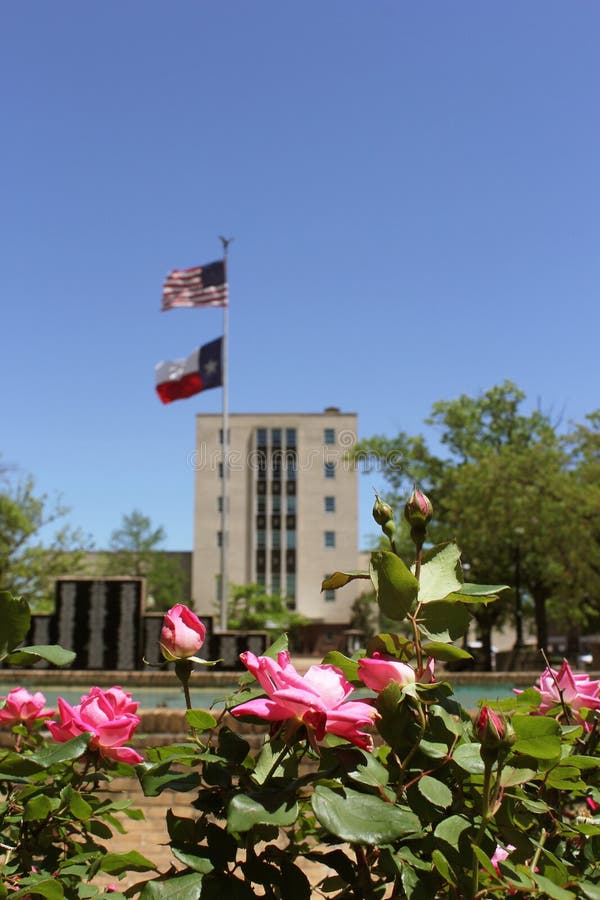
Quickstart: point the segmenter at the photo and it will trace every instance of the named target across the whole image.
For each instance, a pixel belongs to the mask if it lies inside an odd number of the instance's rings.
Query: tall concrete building
[[[229,415],[228,540],[229,583],[257,583],[286,596],[290,607],[314,622],[341,624],[349,622],[351,604],[365,582],[353,582],[339,591],[320,592],[322,578],[334,571],[358,568],[358,480],[356,468],[345,457],[357,438],[357,416],[330,406],[322,413],[233,414]],[[223,498],[222,422],[220,414],[198,414],[195,457],[195,496],[192,592],[195,609],[200,613],[217,615],[220,584],[221,509]]]

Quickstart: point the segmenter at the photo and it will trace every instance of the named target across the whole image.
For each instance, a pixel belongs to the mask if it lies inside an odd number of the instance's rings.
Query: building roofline
[[[295,412],[291,411],[283,412],[239,412],[237,413],[229,412],[229,418],[242,417],[240,416],[251,417],[305,417],[328,416],[357,416],[357,412],[347,412],[339,410],[326,410],[319,412]],[[206,413],[206,412],[195,413],[197,418],[208,417],[216,417],[221,418],[221,412]]]

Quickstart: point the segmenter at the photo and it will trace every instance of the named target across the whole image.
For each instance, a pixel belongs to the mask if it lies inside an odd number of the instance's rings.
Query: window
[[[324,428],[324,443],[327,445],[335,445],[335,429],[331,428]]]
[[[223,477],[223,462],[219,462],[218,465],[218,476],[221,480]]]
[[[286,453],[286,471],[288,480],[292,480],[296,478],[297,464],[297,456],[295,450],[288,450]]]
[[[281,546],[281,531],[273,531],[272,534],[272,545],[273,549],[279,549]]]
[[[266,447],[267,443],[267,428],[258,428],[256,432],[256,441],[257,447],[262,448]]]
[[[271,578],[271,589],[272,593],[279,593],[281,589],[281,579],[279,574],[273,574]]]
[[[281,527],[281,518],[280,514],[276,514],[271,517],[271,528],[274,530],[279,530]]]
[[[256,528],[259,530],[266,530],[266,514],[257,514],[256,519]]]
[[[336,594],[335,590],[331,589],[326,589],[324,592],[324,602],[334,602],[336,598]],[[324,580],[331,577],[331,573],[324,575]]]
[[[223,442],[223,433],[224,435],[223,428],[219,429],[219,442],[222,446]],[[230,443],[231,437],[229,428],[227,431],[227,439],[229,445]]]
[[[281,558],[279,550],[273,549],[271,556],[271,573],[280,573],[281,569]]]
[[[293,549],[296,545],[296,531],[287,530],[286,533],[286,547],[289,549]]]
[[[286,493],[288,497],[296,494],[296,482],[291,480],[288,480],[286,484]]]
[[[296,584],[296,579],[294,574],[288,574],[286,577],[286,596],[289,598],[295,598]]]
[[[257,530],[256,535],[256,544],[258,549],[264,549],[266,545],[266,534],[264,530]]]
[[[296,530],[296,516],[293,514],[287,514],[286,517],[286,528],[289,530]]]
[[[266,566],[266,554],[265,550],[256,550],[256,565],[257,575],[264,575]]]
[[[223,535],[222,536],[222,531],[219,530],[217,533],[217,545],[218,547],[222,547],[222,543],[223,543],[222,539]]]
[[[271,430],[271,443],[273,448],[281,448],[282,442],[282,432],[280,428],[276,428]]]
[[[218,495],[217,500],[217,511],[222,513],[223,509],[223,497]]]
[[[281,495],[273,495],[271,499],[272,499],[272,512],[276,514],[281,512]]]
[[[272,481],[271,484],[271,491],[272,495],[280,495],[281,493],[281,481]]]
[[[335,478],[335,463],[331,461],[324,462],[324,475],[326,479],[331,479]]]
[[[257,513],[266,513],[266,498],[263,494],[257,497]]]
[[[287,496],[287,503],[286,508],[288,513],[292,514],[296,512],[296,496]]]
[[[324,531],[324,546],[327,548],[335,548],[335,531]]]
[[[292,428],[286,428],[286,445],[288,448],[296,446],[296,429]]]
[[[331,513],[335,512],[336,508],[335,496],[326,496],[324,499],[324,508],[326,513]]]

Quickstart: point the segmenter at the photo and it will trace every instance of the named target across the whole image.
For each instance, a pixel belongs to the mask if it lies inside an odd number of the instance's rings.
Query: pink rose
[[[503,861],[508,858],[511,852],[515,850],[515,846],[511,844],[507,844],[506,850],[499,845],[497,845],[493,855],[491,859],[492,864],[499,875],[500,873],[499,866],[499,862]]]
[[[185,659],[194,656],[204,643],[206,632],[206,628],[189,608],[182,604],[176,604],[164,616],[160,639],[160,648],[164,658],[170,661]]]
[[[600,709],[600,681],[591,681],[587,674],[574,674],[565,658],[559,671],[547,668],[540,676],[539,687],[535,686],[541,695],[541,701],[538,713],[543,714],[560,705],[561,701],[560,690],[564,702],[572,711],[576,720],[581,723],[590,731],[591,726],[585,723],[578,711],[582,708],[595,709]]]
[[[105,691],[98,687],[93,687],[88,694],[83,696],[79,705],[73,707],[62,698],[58,698],[60,722],[47,722],[53,738],[61,743],[89,731],[92,735],[88,748],[98,751],[103,758],[134,764],[142,761],[142,757],[134,750],[123,745],[129,742],[141,719],[134,714],[138,704],[131,699],[131,695],[117,686]]]
[[[383,655],[379,651],[375,651],[372,657],[359,659],[358,664],[359,676],[365,685],[376,692],[381,692],[392,682],[398,683],[403,687],[411,683],[430,683],[434,681],[434,661],[432,657],[428,659],[426,666],[418,670],[406,663],[401,662],[394,658]]]
[[[5,699],[5,703],[0,712],[0,724],[6,725],[23,724],[30,728],[36,720],[46,718],[54,714],[54,710],[42,711],[47,699],[40,691],[32,695],[23,687],[17,687],[9,692]]]
[[[367,702],[347,700],[354,689],[339,669],[330,665],[312,665],[304,676],[300,675],[291,663],[289,653],[280,651],[276,661],[268,657],[256,657],[251,651],[240,655],[241,660],[258,681],[267,696],[249,701],[231,710],[233,716],[252,715],[275,722],[289,721],[291,725],[290,732],[301,725],[306,726],[311,743],[315,746],[328,732],[337,735],[366,750],[372,750],[372,737],[360,729],[373,724],[379,713]]]

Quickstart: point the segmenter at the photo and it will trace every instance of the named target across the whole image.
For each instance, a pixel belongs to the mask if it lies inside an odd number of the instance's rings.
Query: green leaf
[[[510,787],[526,783],[532,779],[536,774],[536,772],[529,768],[517,768],[510,766],[506,766],[502,771],[500,777],[500,782],[503,787]]]
[[[341,670],[350,682],[356,682],[360,680],[358,674],[358,661],[349,658],[337,650],[327,652],[323,660],[323,664],[327,664],[335,666]]]
[[[534,874],[534,879],[537,885],[546,895],[554,900],[575,900],[576,894],[557,885],[548,878],[538,874]]]
[[[39,880],[33,881],[29,881],[26,888],[10,894],[11,900],[14,898],[25,898],[33,896],[41,896],[47,898],[47,900],[63,900],[64,896],[64,892],[61,882],[54,878],[40,878]]]
[[[600,886],[594,884],[590,882],[584,881],[579,882],[579,887],[584,897],[588,900],[600,900]]]
[[[434,849],[432,853],[432,863],[445,881],[456,888],[457,880],[447,860],[438,849]]]
[[[452,758],[455,763],[462,769],[470,774],[483,774],[484,770],[484,764],[480,752],[480,745],[477,743],[464,743],[455,748]]]
[[[376,551],[371,554],[371,577],[375,586],[379,606],[382,612],[391,619],[398,621],[403,620],[416,606],[419,583],[403,562],[396,554],[389,551]]]
[[[170,761],[159,763],[140,763],[135,768],[145,796],[153,797],[158,795],[167,789],[182,792],[193,790],[200,784],[200,778],[198,773],[193,771],[187,773],[183,773],[170,769]]]
[[[42,794],[29,799],[25,804],[23,817],[24,821],[39,821],[48,818],[52,810],[52,805],[50,800],[46,795]]]
[[[312,808],[319,822],[334,835],[346,841],[362,844],[372,844],[376,845],[391,842],[404,835],[420,832],[420,822],[416,815],[407,809],[386,802],[378,797],[365,794],[346,788],[342,795],[322,785],[317,785],[312,798]]]
[[[199,873],[192,873],[159,881],[154,879],[145,883],[138,900],[199,900],[202,889],[203,875]]]
[[[440,660],[449,661],[473,658],[468,651],[454,645],[437,641],[433,641],[423,645],[422,649],[425,654]]]
[[[571,765],[575,766],[580,770],[586,770],[600,766],[600,759],[592,757],[577,755],[572,755],[567,757],[564,761]]]
[[[427,775],[420,778],[417,784],[417,788],[420,794],[432,804],[443,809],[448,808],[452,803],[453,795],[450,789],[443,783],[437,779]]]
[[[74,790],[69,799],[69,810],[75,818],[81,821],[87,821],[93,813],[92,806],[83,798],[79,792]]]
[[[330,590],[334,590],[344,586],[351,581],[357,579],[370,579],[370,574],[368,571],[354,570],[343,572],[337,571],[332,574],[322,581],[321,591]]]
[[[249,743],[227,727],[222,727],[219,733],[217,753],[229,762],[235,764],[241,764],[249,753]]]
[[[124,853],[117,853],[109,852],[102,857],[100,865],[101,870],[109,874],[117,875],[131,871],[149,871],[156,870],[156,866],[153,863],[136,851],[131,851]]]
[[[4,659],[7,654],[21,643],[29,630],[31,615],[28,603],[22,598],[13,597],[8,591],[0,591],[0,659]]]
[[[503,591],[510,589],[509,585],[485,585],[469,583],[463,583],[459,591],[457,592],[465,597],[483,597],[487,596],[492,597]]]
[[[230,802],[227,809],[227,827],[229,832],[244,832],[250,830],[255,824],[269,824],[284,827],[292,825],[298,816],[298,806],[296,802],[282,801],[281,791],[270,793],[237,794]]]
[[[55,764],[79,758],[86,750],[92,734],[84,733],[66,742],[50,746],[30,755],[30,758],[44,768],[48,768]]]
[[[215,718],[210,713],[200,709],[188,709],[185,714],[186,720],[191,727],[198,731],[204,731],[209,730],[215,727],[217,723]]]
[[[376,651],[382,652],[401,659],[408,660],[412,659],[415,655],[415,645],[413,641],[397,633],[380,633],[368,639],[366,646],[367,652],[370,656]]]
[[[210,873],[213,869],[213,865],[209,859],[189,852],[185,852],[175,847],[171,847],[171,851],[175,857],[175,858],[194,871],[204,874]]]
[[[26,667],[34,665],[42,659],[58,667],[66,666],[73,662],[76,657],[76,653],[65,649],[58,645],[33,645],[31,646],[21,647],[11,653],[6,657],[5,662],[10,665]]]
[[[429,638],[435,641],[451,642],[464,636],[471,621],[471,614],[463,603],[453,603],[446,601],[432,601],[425,606],[420,617],[422,626],[426,631]]]
[[[441,600],[462,588],[462,576],[460,570],[460,551],[455,542],[451,541],[436,546],[426,551],[423,555],[423,561],[421,569],[418,596],[419,603],[426,603]]]
[[[462,834],[472,828],[471,822],[462,816],[452,815],[438,823],[435,829],[434,835],[439,840],[443,841],[454,849],[459,850],[459,842]]]
[[[560,736],[560,727],[554,719],[542,716],[530,716],[516,715],[511,718],[517,739],[513,747],[513,751],[540,759],[553,759],[560,756],[561,747]]]

